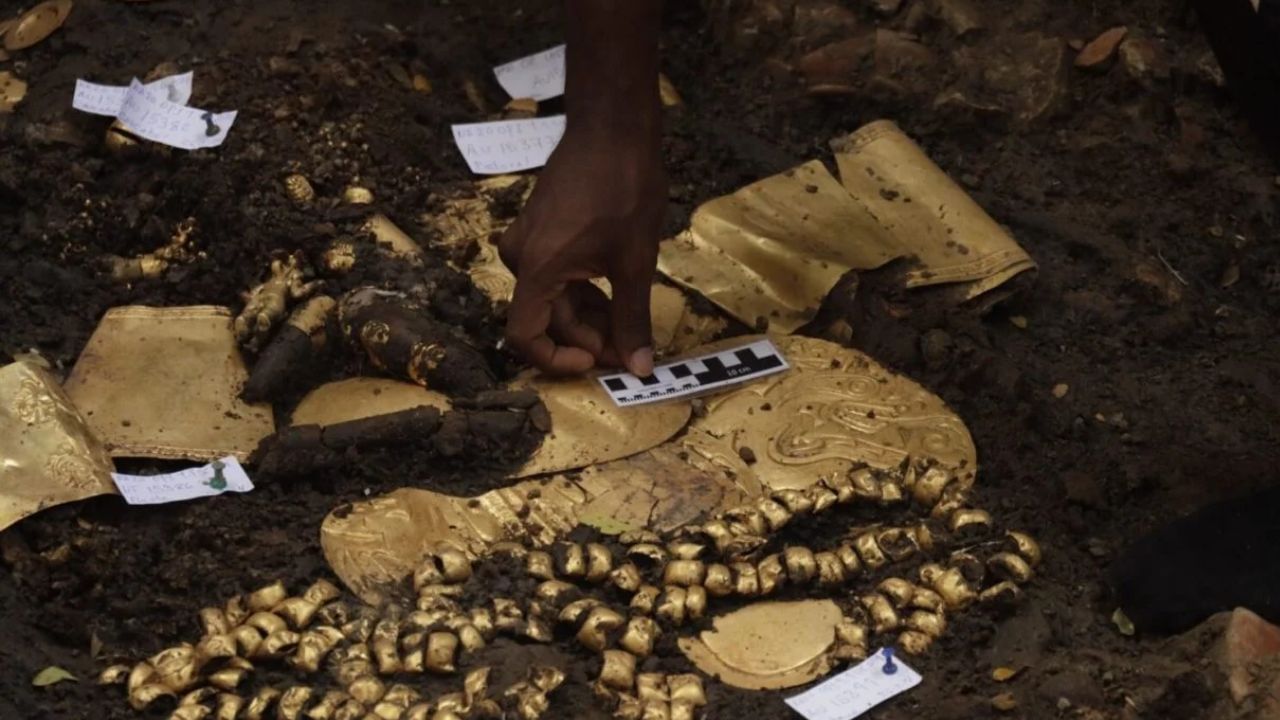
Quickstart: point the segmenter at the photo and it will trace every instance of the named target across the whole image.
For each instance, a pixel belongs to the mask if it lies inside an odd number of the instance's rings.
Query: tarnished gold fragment
[[[345,274],[355,267],[357,257],[356,248],[351,240],[344,238],[338,238],[331,242],[329,246],[321,256],[321,263],[322,267],[332,273],[339,274]]]
[[[630,691],[634,685],[636,666],[636,656],[624,650],[604,650],[603,655],[603,663],[600,675],[600,682],[607,687],[619,691]]]
[[[228,633],[232,628],[231,624],[222,608],[212,607],[204,608],[199,611],[199,616],[203,630],[205,635],[218,635]]]
[[[538,585],[534,594],[536,598],[553,606],[562,605],[565,598],[574,596],[580,593],[577,586],[567,582],[556,580],[548,580]]]
[[[113,468],[110,458],[84,418],[53,376],[33,362],[22,360],[0,368],[0,530],[43,508],[116,491],[111,476]]]
[[[303,174],[291,174],[285,178],[283,182],[286,195],[290,200],[299,205],[305,205],[310,203],[315,198],[316,194],[314,188],[308,179]]]
[[[329,626],[318,626],[301,634],[295,654],[291,662],[297,668],[306,673],[310,673],[318,671],[324,659],[344,638],[341,632],[336,628]]]
[[[402,670],[402,664],[399,652],[398,640],[400,631],[400,622],[392,618],[385,618],[375,624],[370,645],[379,675],[392,675]]]
[[[639,570],[633,563],[627,562],[617,567],[610,573],[609,582],[621,591],[634,593],[643,583],[643,578]]]
[[[306,299],[314,293],[323,283],[317,279],[308,281],[304,257],[299,253],[294,253],[282,258],[272,259],[270,266],[270,277],[244,294],[245,306],[234,321],[235,337],[248,348],[255,350],[263,346],[269,339],[273,331],[285,315],[290,303]]]
[[[42,41],[62,26],[74,6],[72,0],[48,0],[31,8],[17,18],[0,35],[5,50],[14,51],[30,47]]]
[[[800,685],[822,676],[830,669],[829,650],[835,642],[835,629],[842,619],[839,608],[829,600],[791,602],[760,602],[715,619],[712,630],[701,633],[697,638],[681,638],[678,645],[688,658],[705,674],[718,677],[730,686],[751,689],[776,689]]]
[[[209,460],[231,455],[245,460],[263,438],[275,432],[271,405],[249,405],[237,397],[247,377],[232,331],[230,312],[225,308],[207,306],[159,308],[133,306],[109,309],[82,352],[65,385],[68,397],[88,417],[87,424],[112,455]]]
[[[660,566],[667,562],[668,552],[658,545],[646,542],[633,544],[627,550],[628,555],[633,559],[639,561],[646,561],[653,566]]]

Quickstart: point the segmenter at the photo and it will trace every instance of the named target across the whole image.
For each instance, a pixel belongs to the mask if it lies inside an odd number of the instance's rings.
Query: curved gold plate
[[[447,396],[412,383],[382,378],[356,377],[321,385],[307,394],[293,411],[292,426],[315,424],[324,426],[396,412],[422,406],[434,407],[444,412],[452,407]]]
[[[831,600],[807,600],[792,602],[759,602],[714,619],[712,629],[695,637],[683,637],[678,640],[679,648],[701,671],[735,687],[760,690],[789,688],[804,684],[825,675],[831,668],[829,652],[835,641],[835,629],[842,617],[839,607]]]

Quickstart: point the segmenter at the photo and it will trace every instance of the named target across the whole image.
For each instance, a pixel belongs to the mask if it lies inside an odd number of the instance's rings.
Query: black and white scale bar
[[[618,373],[599,377],[600,383],[617,405],[623,407],[655,402],[696,394],[719,388],[748,382],[789,369],[789,365],[771,340],[757,340],[736,348],[657,366],[652,376],[641,378],[629,373]]]

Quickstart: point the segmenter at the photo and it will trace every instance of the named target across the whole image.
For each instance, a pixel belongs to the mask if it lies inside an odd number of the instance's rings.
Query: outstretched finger
[[[581,348],[557,344],[548,334],[553,312],[553,301],[562,294],[562,287],[546,290],[518,281],[512,301],[508,308],[506,338],[511,347],[536,367],[548,374],[567,375],[583,373],[595,365],[595,358],[593,354]]]

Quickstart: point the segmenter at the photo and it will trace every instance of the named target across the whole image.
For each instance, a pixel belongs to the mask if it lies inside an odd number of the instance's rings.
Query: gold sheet
[[[843,186],[878,218],[884,230],[903,245],[908,254],[915,255],[921,266],[908,274],[906,283],[909,288],[955,283],[964,284],[964,298],[975,298],[1022,272],[1036,268],[1035,263],[1016,241],[955,183],[920,148],[891,121],[883,120],[868,124],[846,137],[832,141]]]
[[[162,308],[132,306],[109,309],[88,342],[65,385],[66,392],[85,417],[90,428],[113,456],[176,458],[206,461],[232,455],[243,460],[275,429],[271,408],[268,404],[249,405],[237,397],[247,377],[232,328],[232,315],[228,308],[209,306]]]
[[[681,637],[677,643],[687,657],[704,673],[735,687],[754,689],[778,689],[794,687],[824,676],[831,669],[830,648],[835,644],[835,630],[842,618],[840,608],[831,600],[806,600],[794,602],[758,602],[714,619],[712,628],[696,637]]]
[[[447,396],[415,384],[385,378],[355,377],[321,385],[310,392],[302,399],[294,410],[291,424],[295,426],[313,424],[324,426],[396,412],[422,406],[434,407],[444,412],[452,407]]]
[[[610,534],[643,527],[660,531],[675,528],[773,489],[804,488],[823,476],[846,472],[858,463],[891,468],[908,456],[965,470],[971,481],[976,469],[976,452],[966,427],[942,401],[911,381],[885,369],[860,353],[825,341],[794,336],[773,338],[792,365],[791,371],[705,399],[707,414],[690,422],[686,432],[644,453],[640,437],[656,444],[674,435],[688,421],[688,404],[644,406],[677,413],[670,417],[627,418],[644,408],[617,410],[590,379],[555,382],[539,388],[558,428],[546,457],[535,457],[530,466],[558,467],[620,446],[617,442],[635,443],[637,455],[591,465],[575,477],[532,480],[470,499],[405,488],[328,516],[321,532],[326,557],[340,578],[363,596],[385,583],[402,580],[432,544],[448,540],[480,556],[500,540],[528,540],[545,546],[583,522]],[[691,354],[701,354],[754,339],[740,336],[699,348]],[[596,419],[601,411],[611,418],[602,423]]]
[[[52,375],[32,362],[19,361],[0,368],[0,531],[41,509],[98,495],[116,492],[111,476],[113,465],[101,443],[93,436],[84,420]]]
[[[838,182],[817,159],[703,204],[694,212],[689,229],[660,246],[658,269],[671,280],[700,293],[749,326],[790,334],[811,320],[837,280],[851,270],[869,271],[897,258],[914,258],[917,264],[906,278],[907,288],[956,283],[961,301],[977,297],[1036,265],[1017,243],[892,122],[882,119],[832,143],[841,177]]]

